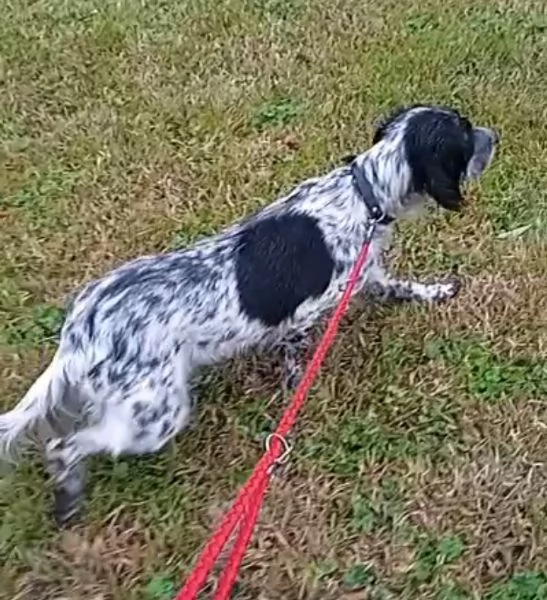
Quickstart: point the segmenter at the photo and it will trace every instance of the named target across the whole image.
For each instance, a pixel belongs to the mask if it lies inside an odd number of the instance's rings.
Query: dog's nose
[[[494,129],[492,129],[492,135],[494,143],[497,144],[500,142],[501,138],[500,132],[498,130]]]

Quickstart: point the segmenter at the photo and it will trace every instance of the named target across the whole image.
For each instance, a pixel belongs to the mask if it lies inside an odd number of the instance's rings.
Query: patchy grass
[[[441,356],[447,361],[450,368],[458,374],[465,383],[468,392],[476,398],[487,400],[502,400],[508,397],[524,396],[528,398],[544,397],[547,393],[547,365],[542,356],[538,357],[534,354],[512,357],[494,351],[482,340],[458,340],[454,339],[440,342],[431,341],[425,348],[426,354],[432,357]]]
[[[3,338],[6,344],[13,347],[22,346],[37,346],[44,345],[53,341],[57,338],[61,328],[64,316],[64,311],[58,307],[45,304],[34,304],[29,311],[21,311],[21,316],[17,319],[10,320],[5,324],[4,331],[0,334]]]
[[[303,108],[294,100],[290,98],[281,98],[279,99],[270,100],[259,106],[252,116],[251,122],[254,127],[259,130],[268,127],[287,125],[298,118]]]
[[[346,1],[244,0],[179,2],[7,0],[0,23],[0,364],[3,409],[14,404],[52,353],[65,304],[77,286],[127,258],[186,244],[261,206],[295,182],[326,169],[343,155],[368,147],[376,118],[395,104],[428,100],[457,105],[477,122],[498,126],[503,136],[502,150],[462,215],[446,215],[403,226],[392,253],[397,271],[425,278],[445,275],[457,266],[465,285],[458,299],[441,307],[357,307],[345,324],[295,433],[296,453],[286,476],[274,481],[238,585],[237,598],[387,598],[521,600],[547,598],[546,453],[547,243],[546,116],[547,24],[543,2],[447,0],[359,3]],[[93,460],[86,521],[68,532],[56,533],[49,519],[50,491],[38,460],[0,478],[0,598],[170,599],[199,549],[259,456],[262,439],[275,425],[284,405],[275,358],[261,357],[215,369],[200,383],[200,425],[159,456],[117,461]]]
[[[547,598],[547,576],[543,573],[528,572],[515,575],[509,581],[496,585],[488,595],[488,600],[508,600],[515,599],[522,600]]]

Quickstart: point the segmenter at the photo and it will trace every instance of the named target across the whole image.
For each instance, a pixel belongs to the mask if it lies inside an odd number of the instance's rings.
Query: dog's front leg
[[[410,280],[399,279],[390,275],[382,267],[374,266],[367,276],[367,280],[365,291],[377,298],[387,301],[397,301],[401,302],[408,301],[433,302],[439,302],[448,300],[454,297],[459,291],[461,287],[460,281],[453,276],[445,281],[429,283],[422,283]]]

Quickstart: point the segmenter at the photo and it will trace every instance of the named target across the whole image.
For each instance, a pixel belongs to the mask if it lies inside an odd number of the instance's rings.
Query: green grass
[[[183,246],[260,207],[301,179],[327,170],[343,156],[368,147],[378,117],[397,104],[424,101],[454,104],[478,123],[497,127],[503,135],[499,154],[461,215],[445,215],[402,226],[392,251],[394,270],[417,278],[444,277],[457,265],[465,285],[457,300],[442,306],[360,307],[347,319],[294,435],[295,452],[286,474],[274,482],[238,585],[238,598],[340,598],[343,593],[367,594],[373,599],[501,600],[546,598],[545,424],[547,316],[546,275],[547,172],[546,127],[547,22],[543,2],[506,0],[382,0],[372,3],[284,0],[171,1],[5,0],[0,21],[0,369],[3,409],[14,405],[53,352],[65,305],[79,285],[127,258]],[[70,532],[56,533],[49,517],[50,491],[39,460],[30,460],[0,478],[0,598],[96,598],[165,600],[172,596],[208,534],[254,465],[285,404],[276,359],[263,357],[226,365],[209,373],[199,385],[200,425],[160,455],[140,459],[92,461],[86,520]]]
[[[445,341],[431,341],[426,348],[426,354],[432,357],[442,356],[450,368],[459,375],[465,385],[467,392],[475,398],[487,400],[502,400],[509,397],[525,396],[529,398],[544,397],[547,393],[547,364],[543,358],[535,355],[525,355],[512,358],[492,350],[485,341],[468,339],[458,340],[454,339]]]
[[[22,346],[22,347],[37,346],[39,347],[53,341],[58,335],[60,331],[64,316],[64,311],[55,306],[35,304],[30,311],[30,315],[23,312],[23,316],[18,320],[14,320],[6,324],[5,330],[2,334],[7,344],[13,347]]]
[[[528,572],[515,575],[506,582],[496,585],[488,595],[488,600],[529,600],[541,600],[547,597],[547,577],[545,573]]]

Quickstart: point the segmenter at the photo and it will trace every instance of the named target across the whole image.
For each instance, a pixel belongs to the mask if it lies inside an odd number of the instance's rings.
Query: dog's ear
[[[463,198],[460,187],[463,172],[464,168],[460,168],[455,164],[450,164],[444,163],[434,156],[424,162],[424,191],[441,206],[447,210],[457,211],[461,209],[463,204]]]
[[[404,142],[407,160],[412,173],[412,186],[415,192],[428,194],[441,206],[450,210],[458,210],[462,207],[463,199],[460,186],[473,150],[472,128],[469,122],[454,111],[425,110],[417,113],[409,119],[404,135]]]

